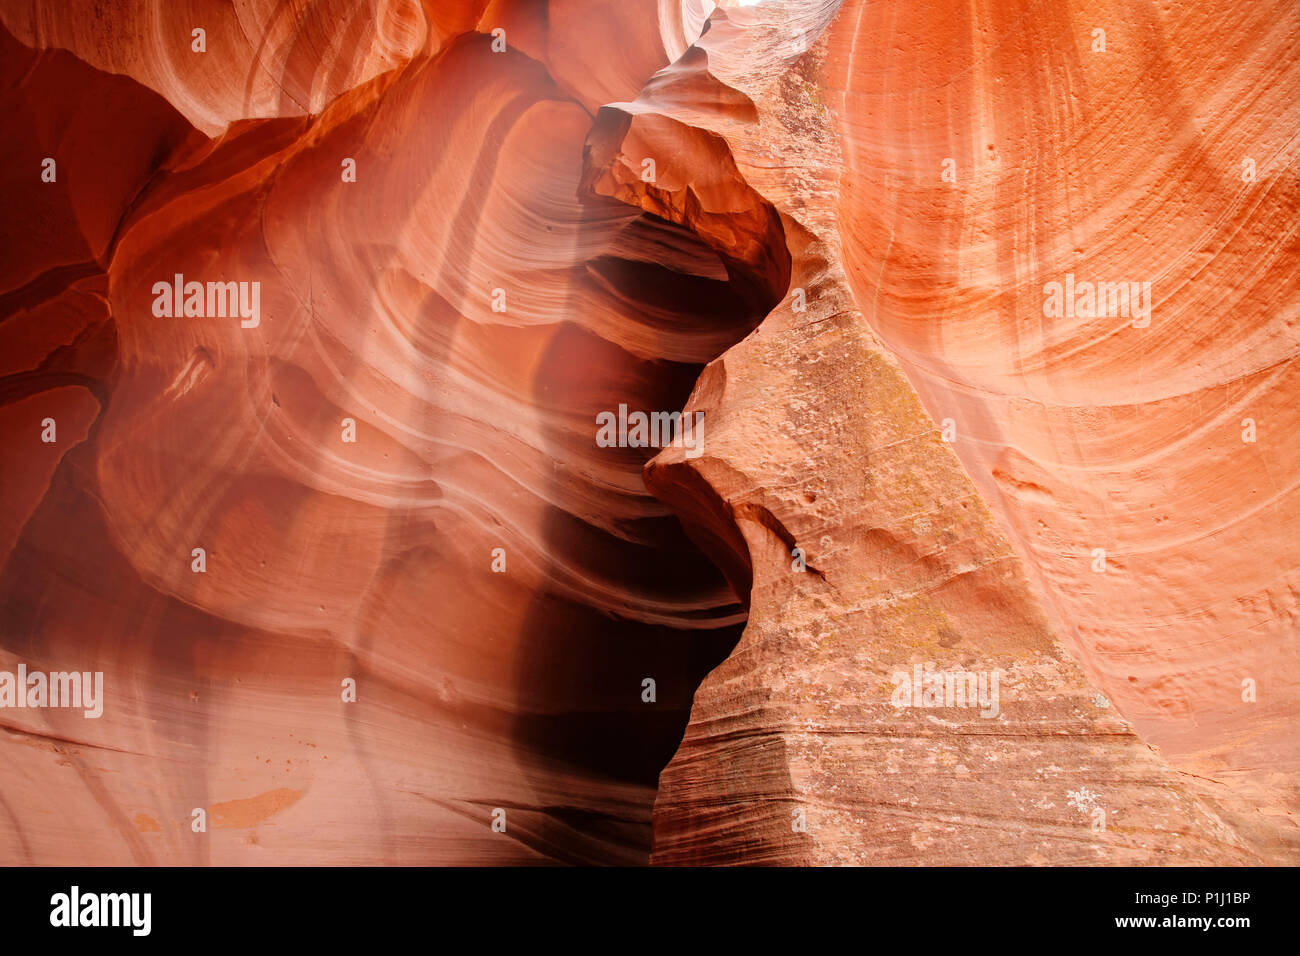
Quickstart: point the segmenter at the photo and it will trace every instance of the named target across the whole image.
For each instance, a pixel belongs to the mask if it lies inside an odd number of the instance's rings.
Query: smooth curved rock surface
[[[359,4],[124,0],[110,4],[9,4],[0,10],[0,106],[15,147],[0,165],[11,207],[0,283],[0,669],[104,671],[104,716],[54,709],[0,709],[0,863],[490,863],[1245,864],[1296,860],[1297,527],[1295,155],[1300,18],[1286,5],[945,5],[925,13],[851,0],[458,3],[374,0]],[[1044,286],[1069,274],[1088,281],[1152,282],[1151,323],[1044,315]],[[704,412],[704,450],[600,447],[595,415],[619,408]],[[997,708],[894,706],[895,676],[927,663],[1002,680]],[[156,316],[154,284],[189,279],[260,283],[257,323],[230,316]],[[58,158],[57,181],[39,180],[45,156]]]
[[[983,16],[961,4],[924,21],[865,4],[845,5],[827,41],[822,75],[837,118],[845,169],[840,200],[844,261],[855,298],[936,419],[954,419],[956,451],[985,499],[1002,518],[1064,644],[1147,742],[1207,793],[1266,856],[1300,851],[1297,811],[1300,597],[1300,454],[1288,436],[1297,425],[1295,356],[1300,343],[1295,142],[1300,71],[1295,53],[1300,17],[1290,4],[1165,6],[1084,2],[1039,18],[1028,5],[1010,3]],[[1045,317],[1043,288],[1068,274],[1086,282],[1150,282],[1149,317]],[[856,66],[862,44],[884,34],[895,38],[866,71]],[[952,185],[932,174],[951,156],[958,172]],[[1095,549],[1105,549],[1105,572],[1094,571]]]
[[[604,408],[680,408],[701,366],[754,327],[773,300],[687,232],[613,201],[578,196],[589,113],[540,63],[514,48],[494,53],[491,33],[468,30],[401,71],[349,89],[316,117],[236,121],[211,140],[165,109],[169,150],[152,149],[157,167],[115,207],[111,243],[72,221],[52,252],[12,280],[4,330],[17,345],[6,385],[6,556],[3,587],[5,665],[104,671],[109,701],[99,721],[52,710],[5,711],[7,858],[15,862],[645,862],[655,778],[680,739],[694,685],[733,645],[744,612],[723,580],[639,480],[649,449],[596,447],[594,418]],[[259,324],[209,317],[157,318],[152,285],[177,273],[200,280],[261,282]],[[50,90],[71,81],[39,69],[15,74],[12,100],[59,105]],[[80,85],[151,92],[52,53]],[[558,14],[548,26],[560,49],[581,25]],[[73,160],[60,170],[73,195],[86,177]],[[209,810],[211,833],[191,832],[192,808]],[[620,58],[599,85],[609,92],[630,66]],[[39,442],[44,416],[58,420],[58,443]],[[357,703],[341,701],[342,679],[357,681]],[[658,680],[654,706],[642,701],[644,678]],[[509,816],[505,835],[490,829],[495,808]],[[205,549],[206,571],[192,571],[192,548]],[[356,182],[342,180],[343,159],[356,161]],[[125,131],[122,165],[140,148]],[[495,548],[504,549],[505,573],[492,572]]]

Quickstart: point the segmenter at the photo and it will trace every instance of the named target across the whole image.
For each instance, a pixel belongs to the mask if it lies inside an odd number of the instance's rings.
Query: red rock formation
[[[1295,345],[1294,126],[1296,18],[1286,8],[1169,10],[1081,2],[1052,13],[1018,3],[909,13],[859,2],[549,4],[123,2],[2,10],[3,113],[16,147],[0,165],[13,206],[0,273],[0,669],[104,671],[104,717],[57,709],[0,709],[0,863],[771,862],[834,863],[1245,863],[1294,859],[1296,635],[1295,455],[1285,440]],[[1152,281],[1151,326],[1043,315],[1043,287],[1068,272],[1088,281]],[[705,412],[704,452],[600,447],[594,416],[619,407]],[[970,707],[894,707],[895,675],[927,662],[1002,680],[995,716]],[[156,282],[258,282],[256,316],[156,315]],[[43,157],[57,158],[57,181],[40,181]]]
[[[702,364],[752,328],[774,300],[683,230],[611,202],[577,195],[590,114],[537,62],[515,48],[493,52],[490,20],[398,71],[355,86],[316,117],[237,122],[210,140],[169,114],[170,151],[122,137],[156,163],[115,208],[111,244],[95,243],[80,287],[50,254],[15,279],[5,329],[32,339],[5,384],[34,383],[6,407],[6,476],[27,503],[6,513],[5,664],[104,670],[110,702],[98,722],[60,711],[5,711],[7,763],[26,770],[4,781],[13,860],[49,862],[633,862],[647,858],[654,780],[680,738],[695,683],[733,644],[743,614],[728,588],[639,481],[649,450],[596,447],[594,414],[615,407],[679,409]],[[158,318],[153,285],[178,273],[197,281],[260,282],[260,314],[254,328],[224,317]],[[226,815],[207,836],[190,832],[191,809],[251,800],[266,813]],[[15,99],[57,105],[39,71],[15,71]],[[83,87],[123,83],[149,102],[154,94],[58,55]],[[107,330],[107,351],[74,346],[73,315]],[[561,11],[549,21],[550,46],[562,51],[582,25]],[[618,59],[587,95],[613,95],[630,64]],[[13,173],[41,200],[36,158]],[[58,419],[58,443],[42,445],[40,420]],[[73,371],[103,406],[76,399]],[[357,703],[340,700],[342,678],[358,681]],[[71,226],[55,246],[66,256],[80,237]],[[496,807],[509,815],[505,836],[489,828]],[[658,680],[654,705],[641,701],[644,677]],[[205,549],[206,571],[192,571],[192,548]],[[662,53],[647,50],[646,74],[662,65]],[[493,573],[494,549],[504,548],[505,573]],[[355,161],[356,182],[344,182],[343,160]],[[59,182],[87,178],[65,164]],[[507,18],[507,37],[528,26]]]
[[[1070,139],[1060,146],[1059,177],[1025,181],[1034,129],[1051,144],[1052,76],[1070,76],[1072,63],[1024,47],[1057,48],[1038,33],[1004,44],[1022,10],[999,12],[987,42],[967,51],[953,10],[933,24],[851,5],[838,11],[811,54],[800,57],[788,9],[715,14],[695,67],[652,82],[621,122],[602,131],[637,156],[636,130],[652,116],[724,136],[746,180],[798,222],[794,284],[808,297],[807,313],[783,309],[706,371],[691,402],[712,420],[709,454],[693,462],[665,451],[646,473],[651,488],[699,525],[724,566],[752,563],[751,621],[738,650],[701,686],[684,746],[661,779],[654,858],[662,862],[1149,862],[1159,859],[1235,862],[1288,857],[1295,847],[1294,655],[1294,514],[1283,509],[1286,480],[1258,505],[1240,474],[1256,447],[1242,442],[1235,406],[1213,402],[1223,448],[1206,445],[1202,391],[1233,392],[1234,368],[1258,372],[1252,402],[1283,428],[1296,246],[1272,241],[1287,188],[1261,186],[1253,216],[1232,215],[1251,189],[1228,163],[1222,213],[1208,212],[1191,248],[1217,249],[1214,233],[1271,251],[1254,265],[1254,298],[1230,294],[1256,321],[1258,341],[1232,342],[1212,374],[1189,364],[1188,326],[1171,303],[1161,339],[1140,347],[1098,319],[1074,336],[1044,328],[1042,288],[1059,273],[1046,248],[1077,240],[1077,205],[1048,195],[1124,183],[1133,202],[1129,155],[1099,157]],[[954,708],[907,718],[887,705],[890,675],[922,660],[1006,676],[1005,715],[993,725]],[[1086,267],[1100,278],[1160,275],[1182,223],[1170,219],[1160,248],[1111,220],[1103,259]],[[1012,166],[994,142],[963,154],[981,170],[974,181],[945,182],[942,162],[982,124],[1003,116],[1025,128]],[[1130,554],[1152,548],[1146,525],[1159,498],[1158,525],[1181,509],[1185,526],[1144,562],[1144,589],[1132,594]],[[1221,560],[1199,540],[1271,517],[1262,563],[1240,539]],[[1224,116],[1244,153],[1266,153],[1274,122]],[[1199,70],[1202,60],[1180,51],[1213,41],[1209,13],[1175,32],[1177,60]],[[1008,61],[1001,100],[979,101],[986,47]],[[1171,164],[1147,179],[1153,217],[1163,190],[1205,166]],[[951,419],[969,480],[911,393],[915,382],[934,420]],[[1124,503],[1125,521],[1106,520],[1102,542],[1086,536],[1102,500]],[[1236,608],[1235,633],[1260,632],[1248,649],[1226,639],[1214,603]],[[719,84],[749,97],[757,115],[713,108]],[[1016,226],[1043,206],[1060,210],[1027,242]],[[1153,689],[1142,692],[1136,666],[1106,667],[1107,660],[1149,659]],[[1046,617],[1011,551],[1020,546],[1050,615]],[[1100,105],[1128,95],[1119,64]],[[878,37],[902,33],[912,42],[873,56]],[[1161,745],[1174,769],[1145,750],[1130,725]],[[1270,686],[1270,701],[1250,701],[1243,677]],[[1288,451],[1277,442],[1267,472],[1286,473]],[[1094,576],[1092,545],[1108,550],[1107,577]],[[791,548],[805,552],[811,575],[790,573]],[[1208,670],[1194,664],[1195,649],[1219,645]],[[1092,807],[1106,810],[1107,831],[1090,832]],[[1281,115],[1295,72],[1272,93]],[[1164,364],[1132,361],[1151,348],[1168,353]],[[1187,251],[1174,259],[1200,271],[1206,256]],[[1146,469],[1162,458],[1174,469],[1164,481]],[[1099,392],[1098,370],[1110,363],[1114,382]],[[1119,14],[1079,11],[1079,24]],[[1087,641],[1080,621],[1104,621]],[[790,813],[802,811],[806,832],[793,828]]]
[[[1270,851],[1281,841],[1296,853],[1298,664],[1300,533],[1294,490],[1300,458],[1288,434],[1296,426],[1297,268],[1295,133],[1300,75],[1293,52],[1300,20],[1291,4],[1199,4],[1195,9],[1104,3],[1077,4],[1041,19],[1023,4],[1002,4],[981,23],[962,5],[922,22],[865,5],[843,10],[828,41],[822,75],[840,122],[845,171],[840,202],[846,267],[857,303],[899,359],[934,418],[955,420],[955,449],[985,499],[1002,516],[1062,640],[1147,741],[1194,778]],[[1045,318],[1043,288],[1069,273],[1084,281],[1151,282],[1149,326],[1119,318]],[[868,70],[857,68],[855,46],[883,34],[897,37]],[[950,156],[958,167],[955,185],[931,175]],[[1093,572],[1097,548],[1106,550],[1106,572]],[[1245,680],[1257,686],[1257,700],[1243,700]]]

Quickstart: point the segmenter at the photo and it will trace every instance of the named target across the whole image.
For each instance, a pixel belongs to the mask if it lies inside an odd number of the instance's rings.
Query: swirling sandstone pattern
[[[123,2],[7,5],[0,13],[9,216],[0,271],[0,669],[104,671],[105,716],[50,709],[0,710],[0,863],[1252,863],[1296,860],[1297,534],[1295,142],[1300,20],[1288,4],[944,4],[927,12],[858,0],[779,0],[746,7],[695,2]],[[597,446],[594,415],[620,406],[705,412],[704,454]],[[923,662],[1002,676],[1000,710],[893,707],[891,676]],[[1043,287],[1068,273],[1090,281],[1151,281],[1152,322],[1044,315]],[[174,276],[261,284],[260,319],[155,316],[153,288]],[[43,157],[57,158],[57,181],[40,181]]]

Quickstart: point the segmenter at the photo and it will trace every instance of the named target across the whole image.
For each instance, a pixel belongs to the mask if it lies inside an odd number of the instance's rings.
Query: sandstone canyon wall
[[[866,4],[865,0],[400,2],[6,2],[0,5],[0,111],[6,120],[4,259],[0,267],[0,672],[102,672],[104,709],[0,706],[0,862],[28,864],[1252,864],[1296,862],[1300,602],[1297,404],[1300,13],[1289,3]],[[598,441],[599,416],[620,409],[680,411],[701,430],[660,448]],[[187,280],[258,291],[256,310],[184,308]],[[930,674],[967,674],[993,701],[922,698]],[[1128,312],[1083,306],[1075,284],[1124,283]],[[1069,277],[1069,307],[1053,311],[1048,290]]]

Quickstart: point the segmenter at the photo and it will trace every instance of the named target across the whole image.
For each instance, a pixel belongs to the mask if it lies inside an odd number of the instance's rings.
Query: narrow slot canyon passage
[[[6,479],[17,491],[0,583],[3,663],[102,671],[108,691],[103,718],[84,722],[60,711],[33,711],[5,729],[4,826],[27,862],[241,864],[272,855],[282,863],[647,863],[657,776],[680,743],[696,685],[736,644],[746,606],[669,510],[646,491],[641,470],[657,447],[602,447],[596,442],[599,412],[680,413],[704,365],[751,332],[786,290],[789,268],[764,271],[723,256],[685,227],[593,191],[582,178],[593,114],[528,54],[493,51],[490,34],[469,33],[332,103],[319,117],[248,120],[210,138],[133,80],[102,74],[64,54],[43,59],[19,81],[14,123],[35,122],[22,106],[71,81],[115,90],[108,111],[162,113],[168,137],[136,163],[97,246],[65,215],[64,258],[93,262],[70,272],[55,256],[6,300],[13,370],[3,383],[14,436],[54,414],[64,441],[31,455],[27,440],[7,443]],[[251,329],[225,316],[157,314],[155,283],[174,278],[259,283],[261,316]],[[77,838],[70,843],[31,815],[51,800]],[[133,149],[127,127],[102,148],[111,159]],[[210,814],[210,834],[190,830],[195,807]],[[69,207],[74,197],[60,187],[40,198]]]
[[[724,264],[717,254],[684,228],[643,213],[630,221],[603,254],[587,262],[586,277],[612,306],[607,314],[629,327],[628,339],[649,331],[665,358],[646,359],[574,326],[556,335],[541,360],[534,385],[537,402],[574,416],[573,440],[551,446],[556,460],[566,460],[592,495],[611,494],[614,505],[587,521],[553,508],[544,526],[545,552],[556,557],[546,576],[555,581],[579,580],[585,602],[550,590],[535,595],[521,631],[518,695],[521,713],[513,737],[521,766],[536,767],[539,755],[547,760],[535,783],[539,790],[553,784],[551,759],[579,777],[608,778],[641,788],[636,806],[585,810],[563,803],[547,808],[536,833],[536,848],[566,862],[600,862],[600,841],[619,831],[629,846],[621,861],[645,862],[649,852],[649,812],[659,774],[681,741],[696,686],[732,650],[744,625],[744,602],[668,510],[650,497],[641,480],[642,467],[659,449],[599,447],[594,440],[597,414],[626,406],[629,412],[681,411],[704,364],[749,332],[769,312],[783,277],[755,276]],[[646,701],[645,680],[654,681],[654,701]],[[573,491],[567,482],[554,493],[560,496]],[[707,420],[699,436],[707,449]]]

